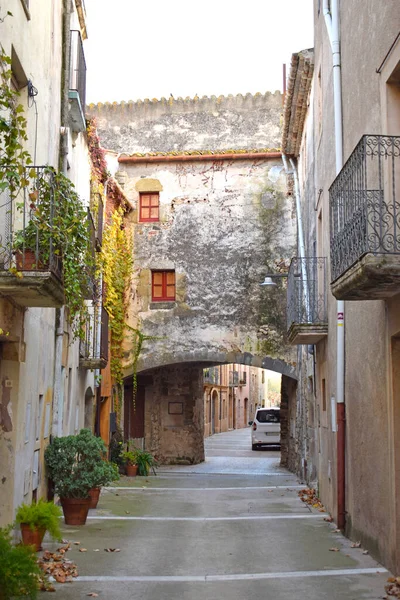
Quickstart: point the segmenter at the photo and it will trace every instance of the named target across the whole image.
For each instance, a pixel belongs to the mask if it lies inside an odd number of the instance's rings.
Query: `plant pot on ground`
[[[90,499],[89,490],[109,482],[112,473],[117,475],[117,470],[104,460],[106,455],[106,448],[102,439],[93,435],[89,429],[82,429],[78,435],[55,438],[45,451],[45,459],[48,471],[48,475],[54,482],[55,493],[59,495],[64,514],[65,523],[73,525],[85,524],[90,505]],[[75,513],[79,505],[78,515]],[[68,502],[71,498],[72,502]]]
[[[143,476],[147,476],[152,468],[154,475],[155,473],[155,467],[157,466],[157,462],[152,454],[144,450],[130,446],[131,447],[127,451],[122,453],[123,458],[126,466],[128,476],[134,476],[129,474],[127,469],[131,466],[136,466],[137,468],[135,475]]]
[[[30,545],[34,546],[36,552],[40,550],[43,538],[47,530],[53,539],[61,540],[61,534],[59,520],[62,514],[60,507],[51,502],[40,499],[39,501],[20,505],[16,514],[16,522],[20,525],[22,540],[25,545]]]
[[[24,597],[28,597],[33,600],[37,597],[38,587],[38,577],[40,573],[35,552],[31,546],[20,545],[14,546],[12,542],[11,533],[11,527],[0,529],[0,600],[9,600]]]
[[[110,483],[119,479],[119,471],[117,465],[103,459],[94,467],[92,475],[94,483],[93,487],[89,491],[90,499],[91,497],[90,509],[96,508],[100,497],[101,487],[109,485]]]

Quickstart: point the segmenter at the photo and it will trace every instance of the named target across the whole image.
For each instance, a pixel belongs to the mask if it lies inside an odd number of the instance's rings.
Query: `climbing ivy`
[[[103,279],[105,286],[104,305],[109,315],[109,323],[111,334],[110,363],[111,375],[117,388],[117,402],[116,411],[119,418],[120,415],[123,379],[123,358],[124,354],[123,345],[126,334],[126,325],[125,320],[128,307],[128,294],[133,268],[133,246],[132,237],[123,226],[123,208],[117,208],[112,214],[110,223],[106,226],[103,236],[103,241],[100,260],[103,273]]]
[[[15,90],[11,84],[12,73],[11,66],[11,60],[0,43],[0,192],[8,188],[13,195],[22,187],[26,187],[29,183],[24,166],[32,164],[29,152],[24,149],[23,143],[28,140],[26,130],[27,122],[24,114],[24,108],[19,102],[19,92]],[[10,11],[6,14],[11,16]]]

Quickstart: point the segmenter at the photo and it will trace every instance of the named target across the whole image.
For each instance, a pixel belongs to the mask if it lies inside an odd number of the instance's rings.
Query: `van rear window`
[[[256,419],[261,423],[279,423],[280,421],[280,411],[276,410],[270,410],[267,409],[263,410],[258,410],[256,415]]]

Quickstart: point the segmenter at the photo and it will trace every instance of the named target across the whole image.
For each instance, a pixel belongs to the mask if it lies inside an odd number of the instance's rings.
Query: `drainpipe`
[[[337,412],[337,512],[338,528],[344,529],[345,525],[345,414],[344,391],[345,365],[344,301],[337,301],[337,355],[336,359],[337,369],[337,386],[336,390]],[[331,8],[328,0],[323,0],[323,12],[332,49],[333,69],[334,105],[335,146],[336,168],[337,175],[343,166],[343,140],[342,115],[341,68],[339,19],[339,9],[338,0],[331,0]]]
[[[59,159],[59,170],[66,175],[67,171],[68,138],[67,134],[69,101],[68,99],[69,85],[69,55],[71,8],[70,0],[63,0],[62,5],[62,34],[63,38],[62,51],[61,87],[60,91],[61,99],[60,136]],[[55,346],[54,369],[53,408],[52,433],[54,437],[63,435],[63,418],[64,406],[62,373],[62,369],[61,365],[62,361],[64,326],[64,307],[55,310]]]

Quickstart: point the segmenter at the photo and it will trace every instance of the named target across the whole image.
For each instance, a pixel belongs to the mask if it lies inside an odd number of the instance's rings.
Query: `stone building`
[[[284,114],[282,151],[294,161],[289,167],[289,179],[298,174],[303,251],[288,281],[288,308],[293,305],[290,295],[298,280],[302,282],[301,301],[304,310],[293,319],[289,339],[298,346],[299,378],[297,405],[289,403],[289,465],[309,481],[317,482],[321,500],[347,535],[369,549],[371,554],[394,572],[400,570],[399,453],[399,421],[400,249],[398,232],[399,220],[400,148],[400,9],[397,1],[389,0],[382,5],[371,1],[349,0],[345,3],[314,2],[315,49],[293,54]]]
[[[13,520],[15,508],[21,503],[47,495],[47,485],[43,460],[44,450],[51,436],[74,433],[84,426],[92,427],[95,390],[95,372],[83,366],[79,342],[74,340],[63,303],[63,281],[55,259],[44,265],[36,257],[32,270],[22,261],[22,266],[15,265],[11,249],[20,231],[25,232],[40,200],[40,195],[47,165],[64,174],[74,183],[83,203],[89,207],[90,168],[85,132],[85,67],[83,45],[86,35],[86,18],[83,2],[8,0],[1,8],[0,38],[5,54],[11,57],[11,88],[19,92],[18,103],[22,104],[27,122],[24,146],[33,159],[29,171],[33,183],[12,196],[10,187],[2,187],[0,215],[1,253],[0,288],[0,380],[0,524],[5,525]],[[3,61],[0,81],[6,81]],[[2,171],[1,182],[9,181]],[[0,155],[6,149],[2,145]]]
[[[293,198],[287,195],[279,145],[282,95],[268,93],[233,97],[181,99],[90,105],[88,115],[95,118],[101,142],[108,152],[110,166],[133,209],[125,224],[134,234],[134,272],[130,308],[130,325],[141,333],[143,342],[139,356],[135,354],[136,344],[126,345],[124,434],[143,444],[163,462],[197,462],[203,460],[204,411],[202,369],[212,365],[238,364],[271,369],[284,374],[288,380],[295,378],[292,353],[285,345],[285,321],[281,310],[285,297],[281,289],[267,292],[260,284],[266,272],[284,268],[293,254],[295,224],[293,214]],[[138,390],[132,401],[135,378]],[[132,363],[137,373],[134,377]]]

